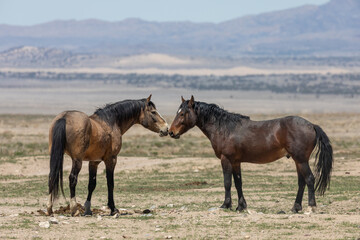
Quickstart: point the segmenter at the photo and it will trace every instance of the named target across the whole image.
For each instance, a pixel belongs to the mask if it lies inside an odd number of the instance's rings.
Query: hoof
[[[73,214],[71,215],[74,217],[80,216],[80,211],[78,210]]]
[[[70,210],[71,216],[77,216],[79,214],[78,207],[76,200],[76,198],[74,197],[70,199]]]
[[[86,201],[84,204],[85,212],[84,211],[84,216],[91,216],[92,214],[91,208],[91,204],[90,201]]]
[[[70,209],[71,215],[72,216],[78,216],[79,215],[79,211],[77,207],[78,206],[75,206]]]
[[[302,210],[302,206],[299,204],[297,203],[296,202],[291,210],[293,213],[297,213]]]
[[[226,198],[224,202],[220,207],[221,208],[227,209],[231,209],[232,205],[232,203],[231,198]]]
[[[225,204],[225,203],[221,205],[220,208],[227,209],[231,209],[231,204]]]
[[[87,210],[84,212],[84,216],[92,216],[93,214],[91,210]]]
[[[308,215],[310,214],[315,213],[316,213],[316,206],[308,206],[307,210],[303,213]]]
[[[238,208],[237,206],[236,211],[242,211],[247,209],[247,205],[244,199],[242,197],[238,202]]]
[[[115,208],[113,208],[115,209],[111,211],[110,215],[113,216],[118,213],[119,213],[119,210]]]
[[[53,211],[52,208],[47,208],[46,216],[47,215],[48,216],[52,216],[53,215]]]
[[[242,206],[239,205],[236,209],[236,211],[241,211],[239,212],[246,210],[247,207],[245,206],[246,207]]]

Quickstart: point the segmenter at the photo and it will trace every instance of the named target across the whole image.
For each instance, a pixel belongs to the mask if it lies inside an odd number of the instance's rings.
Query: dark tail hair
[[[49,185],[49,194],[52,194],[52,200],[54,200],[58,197],[59,187],[59,183],[60,181],[61,192],[64,197],[63,184],[63,166],[64,152],[66,141],[66,120],[64,117],[57,120],[54,125],[52,132],[52,144],[50,158],[50,169],[48,185]]]
[[[333,152],[330,140],[324,131],[317,125],[313,125],[316,133],[316,143],[318,147],[315,157],[316,173],[316,177],[315,190],[317,190],[320,195],[324,195],[326,189],[330,187],[330,181],[331,173],[333,165]]]

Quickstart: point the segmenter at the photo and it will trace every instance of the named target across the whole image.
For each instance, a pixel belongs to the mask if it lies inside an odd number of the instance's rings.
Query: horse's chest
[[[234,143],[230,141],[224,137],[219,137],[211,141],[211,143],[216,156],[221,159],[221,155],[233,155],[235,152],[236,151]]]
[[[112,142],[111,149],[112,147],[112,153],[113,155],[117,155],[120,152],[122,144],[122,137],[121,135],[117,137],[113,137]]]

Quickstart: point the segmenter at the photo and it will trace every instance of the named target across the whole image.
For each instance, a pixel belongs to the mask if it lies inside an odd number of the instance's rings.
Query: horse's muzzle
[[[169,133],[169,134],[171,137],[175,139],[179,139],[180,138],[180,134],[176,134],[176,136],[172,131],[170,132]]]
[[[168,128],[166,128],[165,132],[164,130],[160,130],[159,133],[160,137],[163,137],[168,135]]]

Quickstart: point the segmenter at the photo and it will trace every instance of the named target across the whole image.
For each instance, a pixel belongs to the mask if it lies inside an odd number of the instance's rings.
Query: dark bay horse
[[[117,160],[117,156],[120,151],[122,143],[122,136],[129,128],[135,124],[140,124],[150,130],[158,133],[162,136],[166,136],[168,132],[168,125],[157,111],[150,95],[147,99],[133,100],[125,100],[113,104],[109,104],[102,108],[97,109],[93,115],[89,116],[84,113],[77,111],[66,111],[56,116],[51,125],[49,132],[50,166],[49,183],[49,199],[47,209],[49,216],[53,213],[52,208],[54,200],[57,198],[59,190],[59,183],[63,196],[63,157],[64,153],[68,154],[72,160],[72,169],[69,177],[70,193],[70,208],[73,216],[77,210],[77,205],[75,195],[75,191],[78,175],[81,169],[83,161],[89,161],[89,174],[88,195],[85,204],[85,215],[91,215],[91,197],[96,185],[96,179],[97,169],[100,162],[104,161],[106,168],[106,173],[108,192],[108,202],[107,204],[111,211],[112,216],[118,211],[115,207],[113,196],[114,180],[114,170]]]
[[[210,104],[194,101],[193,95],[191,99],[186,101],[182,97],[182,103],[179,108],[176,116],[169,130],[170,137],[177,138],[184,133],[195,126],[198,126],[209,139],[211,143],[216,155],[221,161],[223,171],[225,191],[225,199],[222,208],[231,208],[232,203],[231,196],[231,192],[232,176],[233,176],[238,195],[238,203],[237,210],[242,210],[248,208],[242,190],[241,167],[241,162],[259,163],[260,164],[269,163],[285,156],[292,157],[295,162],[298,178],[298,190],[295,203],[291,211],[296,212],[302,210],[302,201],[305,185],[306,184],[308,188],[308,203],[310,211],[314,211],[316,206],[315,195],[316,189],[322,196],[330,183],[330,176],[333,164],[332,147],[328,138],[324,131],[318,126],[300,117],[292,116],[265,121],[252,121],[249,117],[238,114],[228,112],[214,104]],[[317,144],[318,148],[316,154],[316,180],[309,166],[309,158]]]

